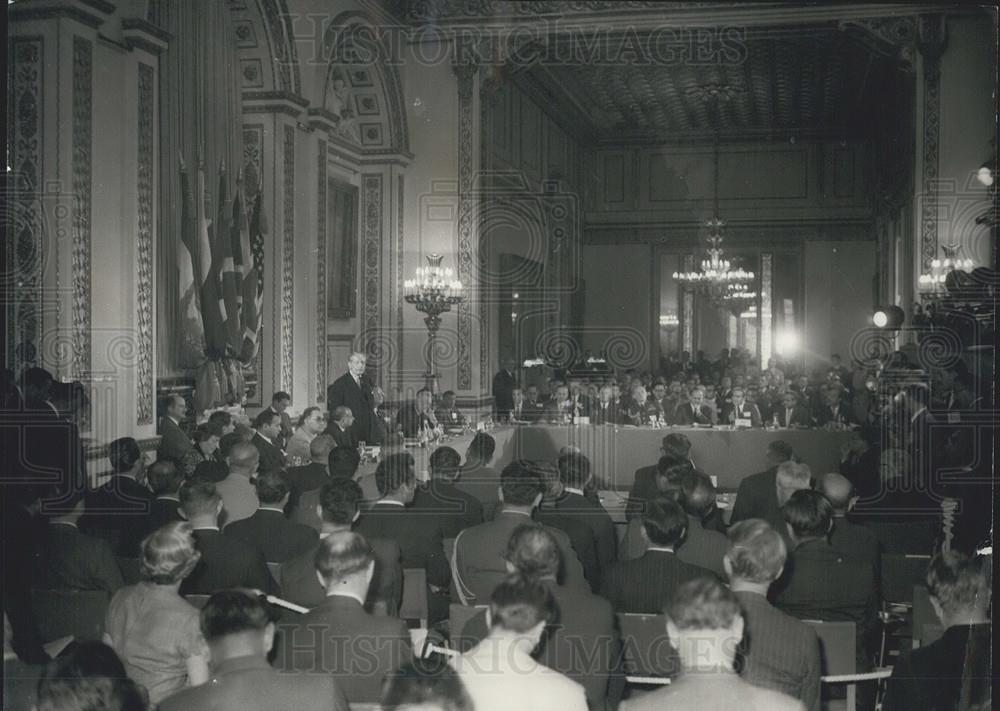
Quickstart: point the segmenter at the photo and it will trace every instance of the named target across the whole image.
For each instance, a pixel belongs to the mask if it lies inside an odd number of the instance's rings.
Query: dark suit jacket
[[[398,411],[395,423],[397,430],[401,429],[403,433],[404,437],[415,437],[419,435],[421,427],[430,430],[434,428],[435,424],[431,419],[428,413],[418,412],[414,403],[408,403]]]
[[[738,412],[735,406],[731,401],[723,410],[719,421],[730,425],[734,425],[737,418],[744,419],[750,419],[752,428],[758,428],[762,426],[762,418],[759,408],[753,404],[745,401]]]
[[[560,527],[559,518],[572,518],[587,526],[591,531],[595,542],[599,566],[601,571],[613,564],[617,557],[617,535],[610,516],[600,503],[579,494],[565,491],[556,499],[546,501],[544,515],[546,524]]]
[[[565,514],[550,508],[544,500],[535,513],[535,519],[544,525],[561,531],[568,537],[571,548],[582,566],[584,575],[591,591],[596,592],[600,589],[601,573],[601,565],[598,555],[598,545],[594,531],[588,524],[579,518]]]
[[[590,406],[587,413],[590,418],[591,424],[599,425],[608,424],[621,424],[623,421],[623,414],[620,409],[618,402],[612,401],[603,406],[599,401],[591,401]]]
[[[265,657],[247,656],[228,659],[214,666],[209,682],[193,687],[186,688],[168,697],[159,704],[159,711],[274,711],[278,709],[309,709],[317,711],[349,711],[349,703],[333,677],[315,674],[296,674],[280,673],[269,665]]]
[[[439,519],[444,537],[453,539],[462,529],[483,523],[483,503],[474,496],[450,483],[439,480],[432,480],[421,485],[418,489],[410,508]]]
[[[230,472],[226,462],[222,461],[208,460],[197,463],[194,472],[193,477],[207,481],[217,483],[228,477]]]
[[[701,520],[694,516],[688,515],[688,526],[684,541],[677,550],[677,556],[683,561],[712,571],[721,578],[726,578],[722,560],[728,549],[728,540],[726,535],[714,530],[706,529]]]
[[[988,705],[973,706],[975,702],[982,703],[990,688],[991,624],[950,626],[939,639],[900,657],[889,680],[883,707],[884,711],[907,711],[920,708],[929,711],[951,711],[961,708],[988,708]],[[969,694],[963,707],[959,702],[967,679],[971,688],[979,691]]]
[[[51,523],[46,528],[42,544],[37,552],[35,584],[40,588],[71,591],[106,591],[113,594],[124,585],[122,575],[112,550],[105,540],[83,534],[74,526],[63,524]]]
[[[494,398],[494,414],[500,417],[506,416],[512,408],[513,402],[513,390],[515,383],[514,377],[508,370],[501,370],[494,377],[492,381],[492,394]]]
[[[850,521],[844,517],[834,517],[834,527],[830,534],[829,538],[832,545],[843,553],[846,557],[858,560],[872,567],[875,572],[875,577],[877,581],[880,568],[880,546],[875,534],[871,529]]]
[[[169,523],[182,520],[182,518],[178,512],[179,502],[178,498],[162,498],[156,497],[150,504],[150,513],[147,520],[146,535],[156,530]]]
[[[777,467],[773,467],[767,470],[749,476],[741,480],[730,520],[731,525],[743,520],[751,518],[761,518],[768,522],[780,533],[785,534],[786,529],[783,515],[778,504],[776,478]]]
[[[782,576],[772,587],[770,593],[777,608],[799,619],[834,621],[852,621],[856,623],[859,671],[866,671],[871,665],[872,634],[877,626],[878,599],[874,574],[870,566],[845,556],[825,539],[812,539],[799,544],[790,556]]]
[[[835,417],[830,405],[824,404],[817,408],[815,412],[815,418],[817,426],[821,426],[832,423],[837,424],[854,424],[855,420],[849,403],[841,401],[838,406],[838,411]]]
[[[365,377],[361,377],[361,387],[356,383],[352,375],[348,371],[327,388],[327,406],[331,421],[334,410],[339,406],[345,406],[350,408],[355,418],[352,427],[355,442],[372,442],[372,425],[374,402],[371,386]]]
[[[463,465],[458,478],[455,484],[456,488],[473,496],[484,504],[484,510],[498,502],[498,489],[500,482],[500,473],[490,466],[473,466]]]
[[[364,512],[355,530],[367,539],[379,538],[395,541],[400,547],[403,568],[425,568],[428,583],[440,587],[447,588],[451,577],[450,567],[443,549],[444,536],[441,521],[434,517],[429,517],[411,507],[404,507],[383,503],[377,503],[369,510]]]
[[[793,427],[795,426],[808,427],[812,425],[812,419],[807,408],[800,404],[797,405],[792,409],[791,418],[788,417],[783,402],[775,408],[774,412],[777,416],[778,424],[782,427]]]
[[[289,521],[281,511],[260,508],[248,518],[236,521],[226,526],[224,536],[231,536],[253,546],[263,554],[265,561],[283,563],[299,555],[315,544],[318,539],[316,530],[302,524]]]
[[[691,580],[702,577],[717,578],[710,570],[684,563],[674,553],[657,550],[648,550],[643,556],[637,559],[619,562],[607,570],[602,580],[601,595],[611,601],[617,612],[651,614],[662,614],[664,605],[680,585]]]
[[[380,700],[384,676],[411,660],[410,636],[405,623],[397,618],[379,617],[368,614],[357,600],[342,596],[330,596],[308,613],[291,618],[280,626],[275,667],[285,670],[317,673],[323,678],[333,677],[350,703],[371,703]]]
[[[330,481],[326,465],[314,462],[303,465],[286,469],[286,476],[290,489],[290,495],[286,513],[295,520],[301,523],[307,523],[299,518],[299,508],[302,495],[306,492],[317,490]],[[305,514],[311,519],[316,515],[310,511]]]
[[[169,417],[165,416],[160,419],[160,432],[161,440],[157,450],[157,459],[172,458],[180,465],[186,452],[193,447],[192,441],[182,428]]]
[[[236,587],[247,587],[261,590],[267,593],[277,593],[277,587],[267,567],[262,552],[240,540],[210,529],[194,529],[195,546],[201,553],[201,558],[190,575],[181,584],[180,593],[184,595],[191,594],[210,594],[218,590]]]
[[[374,574],[369,589],[365,607],[370,611],[376,601],[384,602],[389,615],[395,615],[398,611],[402,589],[402,577],[401,554],[398,544],[393,541],[374,538],[366,539],[372,549],[376,562]],[[306,607],[312,608],[321,604],[327,594],[317,577],[314,559],[319,544],[315,544],[300,555],[281,566],[281,589],[283,598]]]
[[[251,442],[257,449],[260,455],[258,469],[261,473],[266,472],[283,470],[285,465],[285,458],[280,448],[264,439],[259,433],[255,432]]]
[[[358,441],[354,439],[354,434],[353,427],[346,431],[341,429],[339,425],[331,421],[326,428],[325,433],[330,435],[334,440],[337,447],[354,448],[358,447]]]
[[[694,413],[692,405],[689,401],[678,405],[674,415],[674,424],[681,425],[690,425],[694,424],[705,425],[710,425],[714,424],[712,410],[706,405],[702,405],[698,413]]]
[[[129,477],[115,475],[103,485],[87,494],[85,502],[85,513],[78,524],[84,532],[106,539],[117,555],[134,558],[139,556],[139,545],[148,525],[148,520],[153,494],[148,488]]]
[[[281,430],[278,436],[275,440],[275,445],[280,449],[284,449],[289,438],[293,435],[294,431],[290,417],[286,412],[278,412],[269,406],[268,409],[276,414],[279,414],[281,425],[280,423]]]
[[[820,688],[821,667],[819,642],[816,633],[812,628],[772,606],[764,596],[749,592],[735,592],[742,608],[745,622],[744,636],[739,648],[738,664],[743,678],[755,686],[775,690],[802,701],[808,711],[819,711],[821,707]]]
[[[734,673],[692,673],[683,675],[669,685],[623,703],[619,709],[623,711],[668,711],[691,710],[716,711],[722,709],[744,711],[801,711],[802,705],[793,699],[768,689],[759,688],[748,683]]]

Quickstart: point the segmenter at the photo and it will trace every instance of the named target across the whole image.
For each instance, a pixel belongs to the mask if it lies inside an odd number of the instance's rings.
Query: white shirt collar
[[[376,505],[380,504],[384,504],[402,507],[406,507],[406,504],[400,501],[395,500],[391,499],[381,499],[376,502]]]
[[[264,510],[275,511],[284,514],[284,510],[282,508],[268,505],[261,505],[258,510]]]
[[[179,497],[175,495],[167,494],[162,495],[158,495],[155,500],[165,500],[177,502],[179,503]]]
[[[581,496],[585,495],[584,494],[583,490],[578,488],[568,487],[564,487],[564,491]]]
[[[655,551],[664,552],[675,553],[674,549],[669,547],[659,546],[652,546],[652,545],[647,548],[647,552],[650,551]]]
[[[365,601],[358,596],[348,592],[333,591],[335,592],[328,592],[325,597],[344,597],[349,598],[355,600],[364,607]]]
[[[55,525],[68,526],[78,530],[78,524],[68,521],[49,521],[50,525]]]
[[[532,513],[528,512],[525,512],[517,510],[504,508],[501,513],[503,513],[526,516],[530,518],[532,517]]]
[[[193,531],[206,530],[219,532],[220,530],[217,524],[216,526],[202,526],[196,527],[192,529]]]

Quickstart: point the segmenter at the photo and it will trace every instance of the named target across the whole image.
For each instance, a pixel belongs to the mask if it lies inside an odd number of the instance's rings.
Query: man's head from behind
[[[744,624],[738,600],[733,593],[718,581],[706,577],[689,581],[679,587],[666,607],[667,629],[670,644],[677,650],[684,669],[714,668],[725,666],[731,668],[739,642],[742,638]]]
[[[767,587],[781,575],[787,558],[787,548],[781,535],[762,519],[747,519],[732,526],[728,531],[729,547],[723,561],[725,570],[732,584],[747,583]]]
[[[214,525],[223,507],[222,497],[218,494],[214,483],[198,479],[193,479],[184,482],[179,489],[180,510],[188,521],[201,525]]]
[[[789,461],[793,459],[794,453],[790,445],[780,440],[776,440],[768,444],[766,455],[767,460],[770,466],[777,466],[783,462]]]
[[[137,441],[131,437],[123,437],[115,440],[108,445],[107,454],[114,473],[129,473],[139,466],[143,456]]]
[[[681,478],[679,502],[687,514],[700,520],[705,518],[713,509],[716,499],[716,491],[709,477],[701,472],[692,471]]]
[[[648,502],[642,516],[642,529],[644,536],[652,546],[668,548],[673,549],[683,541],[687,530],[688,522],[687,515],[678,503],[672,498],[660,497]]]
[[[413,456],[406,452],[390,455],[378,464],[375,474],[376,485],[381,495],[387,498],[391,497],[406,503],[411,502],[416,491],[416,481]]]
[[[525,653],[530,653],[538,643],[547,625],[556,620],[556,604],[549,589],[539,581],[520,575],[511,575],[495,588],[491,598],[490,606],[493,629],[491,634],[513,640]]]
[[[335,446],[335,442],[332,436],[325,434],[318,434],[310,443],[309,448],[311,462],[322,464],[327,464],[330,452]]]
[[[980,556],[969,557],[952,551],[935,554],[931,561],[926,576],[926,582],[935,611],[945,627],[955,624],[966,624],[986,621],[991,599],[991,569],[988,558]]]
[[[819,492],[809,489],[803,489],[793,492],[789,499],[782,507],[782,512],[789,532],[796,543],[811,539],[823,538],[827,536],[833,524],[833,508],[829,501]]]
[[[569,451],[559,456],[558,464],[560,479],[564,486],[582,490],[590,481],[593,476],[589,459],[581,453],[573,451]]]
[[[782,506],[786,503],[793,492],[803,489],[808,489],[811,485],[811,472],[807,465],[791,461],[786,461],[777,466],[776,479],[778,505]]]
[[[328,469],[331,478],[343,478],[352,479],[354,476],[360,463],[360,454],[356,449],[345,447],[334,447],[329,450],[327,459]]]
[[[351,479],[338,477],[323,486],[320,492],[317,514],[324,523],[334,527],[349,529],[358,518],[360,514],[360,504],[363,498],[363,493],[358,483]]]
[[[490,435],[484,432],[477,432],[473,437],[466,451],[466,460],[468,465],[481,466],[486,466],[491,461],[495,451],[496,445],[495,439]]]
[[[94,641],[79,641],[50,664],[38,682],[36,711],[144,711],[147,707],[146,692],[127,677],[123,665],[113,649],[103,643]]]
[[[508,573],[518,573],[526,577],[541,580],[545,579],[556,580],[561,566],[561,553],[557,542],[551,533],[541,526],[530,524],[523,524],[513,531],[508,543],[505,557]]]
[[[530,510],[537,506],[541,501],[544,491],[544,484],[539,474],[526,462],[514,461],[507,465],[502,472],[499,490],[499,498],[505,507]]]
[[[456,671],[450,666],[445,658],[432,657],[427,659],[417,659],[388,674],[384,685],[381,706],[384,711],[473,711],[473,703]]]
[[[314,562],[320,579],[323,583],[328,594],[335,592],[344,592],[365,599],[374,570],[374,555],[366,539],[359,534],[348,531],[339,531],[331,534],[321,541],[315,555]]]
[[[664,454],[658,461],[655,478],[657,489],[663,494],[676,493],[679,489],[684,478],[695,470],[689,459],[678,459]]]
[[[211,652],[212,661],[216,664],[230,658],[250,656],[264,657],[269,653],[273,643],[275,630],[275,617],[261,597],[244,590],[232,589],[214,593],[206,603],[200,614],[200,628]]]
[[[232,473],[238,473],[243,475],[249,477],[256,473],[258,469],[260,456],[257,448],[251,444],[244,442],[240,442],[233,445],[227,458],[230,469]]]
[[[284,472],[275,470],[262,473],[257,478],[255,484],[256,493],[261,506],[266,506],[274,508],[282,508],[287,504],[290,497],[290,485]]]
[[[850,480],[835,471],[822,475],[817,483],[817,488],[828,500],[832,505],[835,515],[844,515],[852,508],[858,497],[854,496],[854,487]]]
[[[183,473],[172,459],[159,459],[149,466],[147,473],[147,480],[150,487],[156,496],[172,495],[176,494],[183,480]]]
[[[432,479],[438,479],[446,481],[452,481],[456,479],[460,471],[461,457],[459,453],[451,447],[442,446],[432,452],[429,461],[429,468]]]

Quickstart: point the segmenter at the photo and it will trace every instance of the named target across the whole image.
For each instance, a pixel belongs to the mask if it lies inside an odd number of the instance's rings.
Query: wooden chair
[[[486,605],[468,606],[452,603],[449,607],[449,618],[450,644],[451,648],[460,652],[466,652],[488,635],[491,624],[490,608]]]
[[[104,631],[104,623],[111,596],[105,591],[72,591],[37,589],[31,591],[31,604],[43,642],[49,642],[64,637],[71,636],[79,640],[92,641],[101,641]]]
[[[426,628],[428,620],[428,600],[426,571],[422,568],[404,568],[403,573],[403,586],[402,599],[399,611],[399,618],[409,620],[419,620],[420,626]]]
[[[846,684],[846,711],[855,711],[856,707],[857,686],[859,682],[882,679],[891,675],[891,669],[880,668],[872,672],[858,673],[856,655],[856,626],[854,622],[831,622],[803,620],[816,631],[820,643],[821,655],[822,683],[830,685]]]
[[[141,559],[137,558],[133,558],[117,557],[117,561],[123,577],[125,585],[134,585],[141,581]]]
[[[662,685],[670,683],[670,677],[678,675],[680,668],[679,659],[674,649],[670,646],[666,628],[666,618],[662,615],[619,613],[617,616],[622,637],[623,668],[626,676],[626,682],[634,684],[649,684]]]

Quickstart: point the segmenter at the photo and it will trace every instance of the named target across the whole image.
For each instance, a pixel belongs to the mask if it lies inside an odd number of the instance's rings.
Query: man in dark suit
[[[656,465],[641,468],[635,473],[626,511],[626,517],[630,520],[640,517],[646,502],[664,496],[673,496],[678,491],[682,478],[695,469],[689,459],[676,457],[676,450],[664,448],[660,451],[671,451],[673,454],[663,454]]]
[[[779,426],[785,428],[803,428],[811,426],[812,420],[808,408],[801,404],[800,400],[800,396],[795,390],[787,390],[782,398],[782,405],[775,410],[775,416]]]
[[[667,634],[671,647],[677,650],[683,671],[679,678],[662,688],[624,703],[620,708],[630,711],[659,711],[667,709],[739,709],[743,711],[802,711],[802,703],[780,693],[752,685],[736,674],[736,654],[739,640],[744,636],[745,622],[737,597],[715,579],[698,579],[680,586],[674,598],[666,602]]]
[[[825,401],[816,411],[816,424],[820,427],[846,427],[855,423],[853,414],[849,405],[842,401],[843,387],[836,382],[827,387]]]
[[[411,507],[417,486],[412,455],[405,452],[388,455],[376,468],[376,483],[381,497],[363,516],[356,531],[367,538],[379,538],[393,540],[400,546],[403,568],[423,568],[426,572],[428,588],[428,612],[430,621],[440,621],[448,616],[448,588],[451,577],[451,570],[444,552],[442,522],[435,517],[429,517]]]
[[[351,704],[377,702],[380,698],[384,676],[411,660],[410,636],[406,625],[401,619],[371,616],[363,607],[375,566],[375,559],[365,538],[357,533],[339,532],[330,535],[322,541],[316,555],[316,568],[326,587],[326,595],[323,602],[306,614],[293,617],[281,625],[281,641],[275,662],[277,667],[286,671],[302,671],[334,678]]]
[[[402,572],[400,547],[396,542],[388,539],[371,538],[367,540],[372,549],[376,564],[371,583],[365,603],[366,610],[373,611],[377,606],[383,608],[388,615],[395,615],[399,607],[402,589]],[[359,520],[362,493],[358,484],[350,478],[335,478],[321,488],[316,508],[321,522],[319,533],[320,541],[336,533],[350,532],[353,525]],[[299,556],[281,566],[281,587],[283,596],[294,603],[312,608],[320,604],[325,596],[325,590],[317,579],[315,560],[319,542]]]
[[[583,568],[583,573],[592,591],[596,593],[600,589],[601,575],[601,566],[598,555],[598,545],[593,528],[582,518],[559,511],[554,504],[564,496],[564,489],[558,465],[545,461],[534,461],[526,463],[530,470],[539,476],[543,484],[544,496],[534,513],[534,518],[537,522],[565,533],[575,554]]]
[[[471,604],[483,604],[490,599],[493,589],[508,575],[505,563],[506,544],[514,530],[522,524],[543,525],[534,521],[532,516],[542,499],[544,487],[541,477],[526,462],[516,461],[506,466],[502,473],[499,493],[501,508],[493,519],[462,531],[455,540],[454,553],[455,584],[456,594],[462,601]],[[560,583],[578,589],[589,589],[582,565],[566,533],[554,527],[542,526],[552,534],[559,545],[563,564],[559,578]]]
[[[337,407],[344,406],[349,407],[355,418],[352,424],[353,442],[372,442],[372,419],[375,405],[371,386],[365,377],[366,357],[364,353],[356,352],[351,354],[348,361],[348,371],[327,388],[327,406],[329,415],[332,416]]]
[[[350,408],[346,406],[338,406],[331,411],[327,427],[325,431],[328,436],[332,437],[336,447],[349,448],[357,448],[358,443],[354,438],[354,432],[353,425],[355,418]]]
[[[68,493],[60,506],[65,508],[65,512],[51,515],[42,540],[36,552],[35,569],[35,584],[42,588],[71,591],[105,591],[113,595],[124,584],[122,576],[113,552],[107,541],[81,533],[78,523],[84,511],[85,500],[82,491]]]
[[[463,529],[477,525],[483,521],[483,505],[477,498],[453,485],[460,472],[461,457],[457,451],[450,447],[442,446],[434,450],[429,457],[428,466],[431,480],[419,486],[413,500],[412,510],[440,519],[444,538],[454,538]]]
[[[857,500],[851,482],[839,473],[826,473],[817,481],[817,488],[827,499],[833,508],[833,527],[829,537],[830,543],[848,557],[857,559],[872,567],[875,574],[875,580],[879,580],[880,562],[880,548],[877,538],[871,529],[848,520],[847,515]]]
[[[318,539],[315,530],[305,525],[289,521],[285,516],[284,510],[290,496],[290,489],[284,474],[276,471],[261,473],[256,479],[255,487],[260,506],[252,516],[234,522],[226,526],[224,535],[233,537],[253,546],[263,554],[268,563],[283,563],[299,555],[315,544]]]
[[[784,520],[780,510],[781,504],[778,500],[777,471],[781,464],[792,461],[794,454],[791,447],[781,440],[769,442],[766,456],[769,466],[767,470],[748,476],[741,480],[730,520],[731,524],[750,518],[760,518],[767,521],[779,532],[784,528]]]
[[[613,608],[608,601],[587,591],[559,585],[557,581],[561,560],[559,545],[553,536],[543,528],[533,525],[520,525],[509,538],[506,558],[509,571],[537,579],[552,593],[558,612],[558,621],[546,639],[538,660],[546,666],[568,676],[585,687],[589,709],[604,709],[611,676],[618,671],[617,656],[621,645]],[[584,656],[580,650],[588,650]]]
[[[598,399],[591,402],[587,413],[590,418],[591,424],[600,425],[608,424],[613,425],[622,423],[622,414],[619,407],[619,403],[613,399],[613,388],[609,385],[603,385],[598,392]]]
[[[183,582],[180,589],[181,594],[210,594],[218,590],[235,587],[246,587],[269,593],[277,592],[275,583],[266,565],[263,555],[253,547],[235,538],[223,536],[219,529],[218,518],[223,506],[222,499],[211,482],[189,480],[182,485],[179,496],[184,517],[191,523],[196,546],[201,554],[201,558],[192,572]]]
[[[723,558],[728,546],[726,536],[718,531],[705,528],[703,522],[715,507],[716,492],[710,478],[701,472],[693,471],[681,478],[678,500],[687,515],[688,526],[684,542],[677,550],[678,558],[687,563],[709,569],[721,578],[724,574]]]
[[[661,498],[647,503],[643,516],[643,535],[649,543],[646,552],[638,559],[619,562],[608,569],[602,580],[601,595],[612,602],[617,612],[652,614],[658,614],[679,586],[685,582],[700,577],[716,577],[710,570],[683,562],[677,556],[675,551],[683,542],[687,527],[687,515],[673,499]]]
[[[402,430],[403,436],[409,438],[416,437],[424,433],[428,438],[432,439],[436,437],[436,429],[439,423],[432,409],[433,394],[426,388],[422,388],[416,392],[414,401],[408,403],[401,408],[397,414],[396,423],[397,431]]]
[[[268,409],[271,412],[278,415],[280,419],[280,427],[278,435],[274,439],[274,443],[279,449],[284,450],[287,442],[294,432],[293,426],[287,410],[291,402],[291,397],[289,393],[280,391],[274,393],[271,403]]]
[[[437,420],[442,426],[460,431],[467,422],[467,418],[458,408],[456,404],[456,393],[450,389],[441,394],[440,406],[435,411],[435,416]]]
[[[730,403],[725,407],[722,413],[722,420],[725,424],[743,427],[761,428],[762,424],[762,417],[757,406],[747,401],[743,387],[733,387]]]
[[[707,426],[714,425],[714,413],[704,401],[706,393],[702,387],[696,386],[690,393],[689,401],[678,405],[674,417],[674,423],[683,426],[698,425]]]
[[[512,389],[511,400],[511,409],[508,422],[517,423],[533,422],[534,413],[530,411],[522,388],[517,386]]]
[[[183,460],[185,455],[193,446],[191,439],[180,426],[187,411],[187,406],[183,397],[177,394],[169,394],[164,397],[162,404],[163,415],[160,421],[160,427],[159,431],[161,439],[157,452],[157,459],[170,458],[179,463]]]
[[[512,393],[515,386],[515,379],[513,374],[514,362],[511,358],[504,358],[501,369],[493,378],[491,392],[494,398],[493,413],[499,419],[506,418],[509,414],[513,404]]]
[[[802,622],[780,611],[769,603],[767,597],[769,587],[782,574],[787,556],[784,539],[763,520],[753,519],[735,524],[728,532],[728,549],[724,558],[724,567],[730,581],[730,587],[740,602],[745,622],[744,637],[740,645],[736,667],[743,679],[756,686],[774,690],[800,700],[808,711],[819,711],[821,707],[820,684],[821,667],[819,641],[814,630]]]
[[[281,417],[270,409],[264,409],[255,419],[253,425],[255,431],[251,443],[259,451],[259,468],[260,472],[283,470],[285,462],[285,455],[277,444],[281,429]]]
[[[146,458],[135,439],[128,437],[117,439],[108,445],[108,456],[113,472],[111,478],[87,495],[86,512],[80,523],[81,529],[90,534],[103,538],[109,542],[117,555],[132,558],[139,558],[139,544],[146,529],[153,495],[149,489],[137,480],[145,476]]]
[[[280,708],[313,709],[317,711],[349,711],[349,704],[340,686],[332,676],[321,674],[298,674],[280,673],[269,665],[267,658],[274,642],[275,624],[265,602],[258,597],[242,591],[231,590],[214,593],[201,611],[201,630],[210,650],[212,662],[212,675],[209,682],[182,690],[160,702],[159,711],[272,711]]]
[[[150,510],[143,537],[169,523],[175,521],[182,520],[179,511],[180,503],[178,494],[183,478],[180,468],[170,459],[155,461],[149,468],[147,472],[147,480],[155,497],[150,504]]]
[[[927,580],[931,603],[944,629],[941,638],[900,657],[889,680],[883,707],[887,711],[903,711],[916,708],[940,711],[955,709],[989,709],[991,696],[991,647],[992,641],[989,608],[992,600],[990,559],[978,556],[971,559],[953,552],[934,556],[928,569]]]
[[[545,399],[541,396],[537,385],[529,385],[525,392],[524,408],[526,413],[526,420],[530,422],[536,422],[542,418],[546,407]]]
[[[485,432],[477,432],[473,437],[466,450],[464,462],[456,482],[456,487],[472,495],[484,504],[484,512],[495,505],[497,501],[497,493],[500,482],[500,475],[491,465],[495,453],[496,441],[492,436]]]
[[[809,488],[793,492],[782,508],[787,529],[794,546],[791,566],[777,583],[774,593],[775,605],[784,612],[800,619],[832,621],[851,621],[856,624],[857,638],[856,650],[859,672],[869,671],[872,666],[872,654],[877,622],[878,602],[874,572],[871,566],[847,556],[831,545],[827,537],[833,526],[833,508],[822,494]]]
[[[300,505],[302,497],[309,492],[316,492],[326,483],[330,480],[328,464],[331,451],[336,448],[333,439],[327,434],[316,435],[310,444],[310,463],[286,469],[286,476],[290,489],[290,497],[286,512],[292,520],[302,523],[308,523],[315,519],[314,513],[310,511],[302,511]]]

